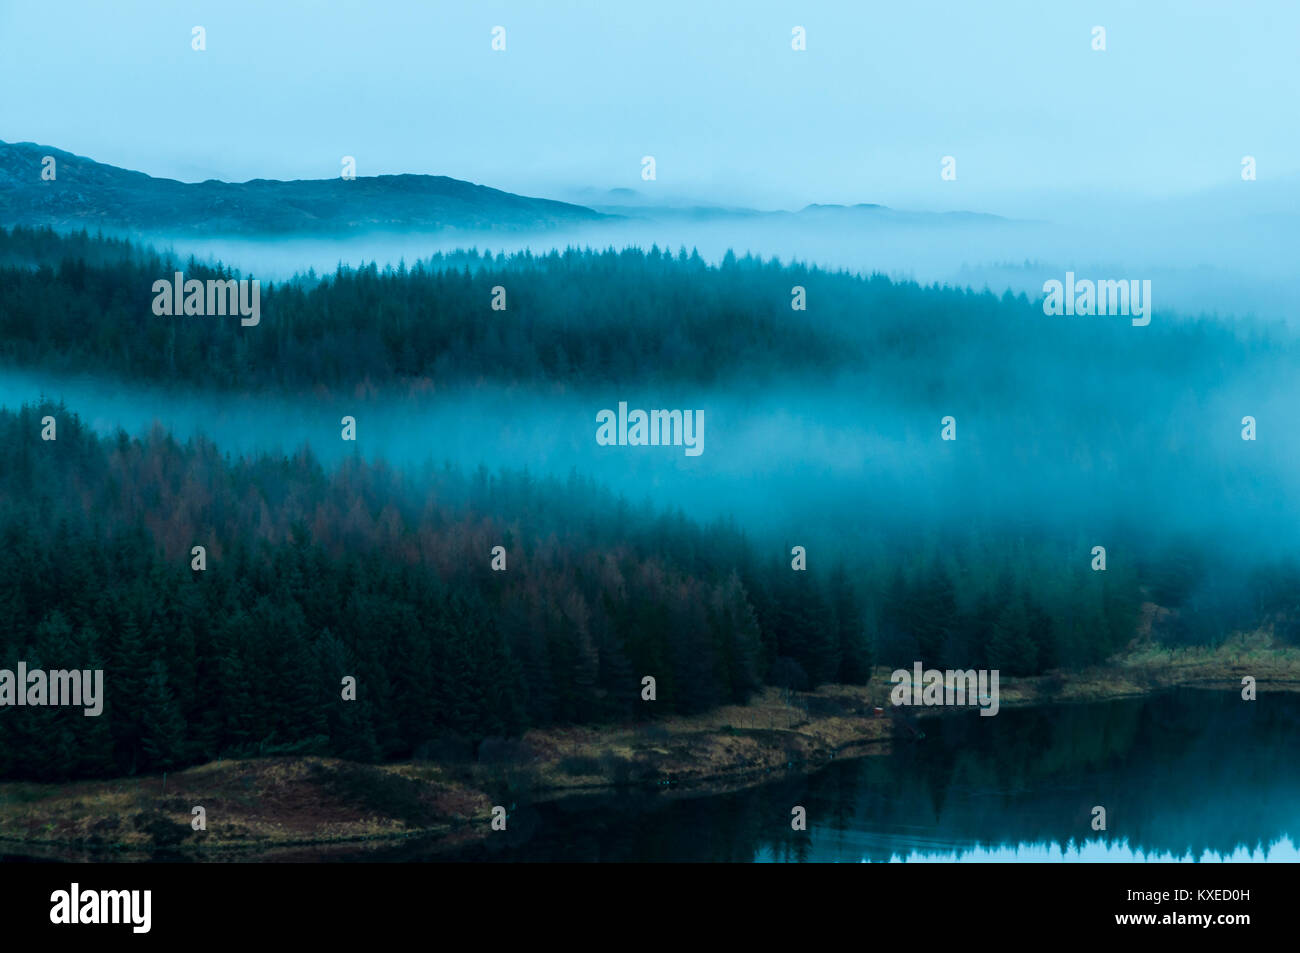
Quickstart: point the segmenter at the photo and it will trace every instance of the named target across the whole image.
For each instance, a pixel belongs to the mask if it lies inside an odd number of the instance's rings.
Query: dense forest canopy
[[[863,682],[873,662],[908,665],[914,657],[963,667],[994,666],[1015,674],[1098,661],[1130,640],[1140,597],[1133,572],[1094,574],[1063,557],[1073,543],[1036,535],[1002,551],[954,538],[920,547],[892,539],[893,561],[831,564],[815,555],[806,572],[793,572],[787,552],[760,552],[732,525],[700,527],[681,516],[628,505],[578,477],[565,481],[431,469],[418,480],[357,459],[327,473],[308,454],[233,460],[203,440],[182,445],[159,430],[142,438],[97,438],[67,408],[49,405],[0,414],[0,614],[0,660],[50,668],[104,668],[108,702],[98,719],[67,709],[0,709],[0,775],[45,778],[156,769],[240,753],[312,750],[360,758],[409,758],[448,738],[472,740],[550,723],[637,719],[742,701],[764,681],[802,689],[826,681]],[[1166,567],[1157,596],[1176,603],[1181,575]],[[340,679],[358,677],[359,704],[339,705]],[[650,708],[640,699],[640,678],[658,679],[658,701]],[[39,438],[46,415],[59,420],[57,441]],[[207,570],[191,569],[193,545],[206,546]],[[508,569],[493,572],[489,553],[504,545]]]
[[[229,461],[208,442],[181,446],[158,431],[142,440],[96,438],[62,407],[0,413],[0,436],[15,451],[0,462],[0,656],[8,667],[105,668],[108,702],[105,715],[88,719],[78,710],[0,708],[0,775],[44,777],[163,768],[238,752],[314,750],[361,758],[407,757],[445,736],[475,739],[542,724],[690,712],[746,698],[774,668],[853,682],[866,679],[869,661],[866,627],[852,587],[824,572],[774,586],[774,560],[759,561],[736,530],[721,526],[704,531],[678,516],[637,510],[576,479],[565,484],[433,470],[417,491],[391,470],[355,462],[327,475],[309,456]],[[47,413],[60,421],[57,440],[27,439]],[[358,678],[358,705],[339,704],[341,678]],[[659,703],[642,708],[640,679],[657,677]],[[495,544],[506,547],[507,570],[492,572],[489,553]],[[207,571],[191,570],[191,546],[207,547]]]
[[[308,391],[453,380],[554,381],[570,386],[655,381],[702,383],[817,376],[836,371],[859,372],[889,393],[960,398],[966,406],[1015,403],[1047,361],[1066,379],[1111,368],[1122,381],[1153,377],[1157,387],[1219,371],[1230,354],[1239,371],[1295,351],[1295,343],[1279,329],[1257,326],[1250,333],[1216,321],[1175,319],[1158,308],[1152,325],[1136,334],[1125,319],[1045,319],[1040,303],[1006,293],[932,286],[731,255],[714,267],[693,253],[630,248],[505,255],[463,251],[385,270],[373,265],[261,287],[261,322],[253,328],[216,316],[158,317],[151,309],[154,282],[180,272],[189,280],[236,276],[223,265],[184,261],[120,240],[17,227],[0,230],[0,359],[32,366],[117,373],[133,380],[248,390],[276,387]],[[505,289],[505,310],[493,310],[494,288]],[[801,287],[807,310],[791,308]]]
[[[825,391],[851,413],[880,415],[879,431],[900,446],[940,447],[925,464],[962,488],[947,504],[921,469],[903,470],[892,497],[824,500],[836,515],[807,534],[839,534],[838,545],[810,550],[807,572],[794,572],[785,546],[729,522],[704,525],[678,511],[630,504],[593,481],[449,467],[395,468],[360,455],[326,467],[309,452],[232,457],[201,436],[183,444],[167,433],[96,435],[71,409],[46,403],[0,414],[0,667],[104,668],[108,705],[99,719],[74,710],[0,708],[0,776],[49,779],[155,770],[254,752],[315,751],[362,759],[404,758],[547,724],[641,719],[743,701],[763,683],[796,688],[868,679],[871,665],[997,668],[1012,676],[1099,663],[1140,636],[1168,645],[1217,644],[1235,631],[1264,625],[1286,641],[1300,642],[1300,572],[1284,546],[1241,550],[1190,522],[1180,534],[1152,519],[1154,501],[1173,497],[1178,512],[1239,523],[1246,538],[1285,511],[1295,438],[1282,433],[1246,455],[1235,429],[1241,412],[1288,393],[1295,342],[1281,331],[1161,316],[1139,330],[1122,321],[1048,319],[1025,297],[933,287],[732,256],[714,268],[687,251],[579,251],[506,257],[464,252],[393,269],[348,269],[263,288],[261,324],[242,328],[237,317],[156,317],[150,307],[157,278],[232,276],[223,266],[182,263],[122,240],[0,228],[0,357],[11,366],[239,393],[395,388],[489,379],[511,386],[584,387],[654,382],[735,389],[771,386]],[[1105,473],[1124,490],[1081,502],[1063,473]],[[957,411],[965,443],[938,445],[939,413]],[[1100,537],[1113,554],[1106,572],[1091,571],[1088,554]],[[358,678],[358,703],[340,706],[340,679]],[[659,680],[653,708],[640,701],[642,676]],[[58,419],[58,440],[41,440],[43,416]],[[508,569],[492,571],[491,548],[504,546]],[[807,290],[808,311],[791,309],[793,287]],[[207,569],[191,570],[193,546],[206,547]],[[506,288],[507,310],[492,311],[493,288]],[[1045,507],[1023,507],[1036,480]],[[1197,476],[1194,495],[1170,477]],[[903,413],[922,422],[891,434]]]

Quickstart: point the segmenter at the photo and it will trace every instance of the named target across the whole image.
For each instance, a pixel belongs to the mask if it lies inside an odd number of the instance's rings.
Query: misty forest
[[[105,716],[86,719],[79,709],[0,710],[0,777],[58,781],[166,770],[228,757],[309,752],[365,761],[434,757],[545,725],[634,722],[744,701],[765,684],[800,690],[831,682],[864,684],[876,666],[992,667],[1017,676],[1096,665],[1137,640],[1174,648],[1211,645],[1264,625],[1289,644],[1300,644],[1300,564],[1280,540],[1295,518],[1277,489],[1293,476],[1300,439],[1278,439],[1267,453],[1240,439],[1241,418],[1284,401],[1295,344],[1284,328],[1173,315],[1138,331],[1121,318],[1045,318],[1039,300],[729,255],[713,266],[685,247],[506,254],[464,251],[382,269],[372,265],[263,285],[259,327],[228,317],[154,317],[150,287],[159,276],[236,277],[221,264],[174,257],[125,240],[21,227],[0,230],[0,360],[5,370],[52,381],[41,397],[0,415],[0,658],[107,671]],[[485,465],[472,444],[397,461],[338,444],[338,414],[322,412],[317,440],[233,453],[204,434],[96,429],[96,407],[61,404],[56,380],[75,375],[223,401],[236,395],[264,402],[263,429],[275,431],[277,402],[296,399],[471,402],[491,390],[539,429],[532,408],[577,401],[580,433],[554,436],[594,447],[594,412],[625,393],[653,393],[712,414],[705,461],[782,455],[779,431],[751,446],[732,441],[711,408],[730,403],[733,420],[771,394],[796,395],[826,453],[776,477],[742,462],[707,506],[709,471],[677,470],[658,497],[653,461],[626,482],[515,457]],[[343,675],[364,686],[354,706],[336,704]],[[648,711],[639,698],[643,675],[658,680],[658,703]],[[830,432],[839,427],[860,445],[845,459]],[[807,547],[807,572],[791,571],[792,546]],[[944,416],[952,414],[959,439],[940,441]],[[491,310],[495,287],[507,289],[507,308]],[[57,440],[42,439],[45,418],[57,421]],[[489,565],[499,545],[507,571]]]

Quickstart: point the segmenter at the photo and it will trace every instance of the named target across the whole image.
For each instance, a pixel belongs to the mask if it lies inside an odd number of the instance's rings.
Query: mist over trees
[[[364,760],[406,758],[549,724],[638,720],[743,701],[764,683],[799,689],[868,679],[872,665],[995,668],[1016,676],[1096,664],[1140,639],[1167,646],[1217,645],[1234,632],[1263,626],[1285,642],[1300,640],[1300,572],[1284,541],[1265,547],[1255,528],[1293,516],[1285,487],[1294,470],[1284,438],[1252,457],[1240,453],[1239,415],[1287,393],[1294,342],[1277,329],[1168,318],[1138,330],[1121,321],[1050,320],[1026,297],[923,286],[730,256],[715,268],[685,250],[570,251],[542,256],[459,253],[392,269],[348,269],[263,288],[261,325],[241,329],[237,317],[154,316],[151,285],[180,267],[189,279],[233,275],[220,266],[176,262],[121,240],[0,228],[0,357],[10,366],[198,388],[210,394],[418,387],[484,379],[541,390],[609,384],[822,388],[834,413],[869,418],[900,446],[938,440],[939,414],[957,412],[966,466],[947,475],[962,491],[943,499],[926,470],[907,470],[890,495],[807,528],[817,539],[803,573],[753,525],[702,524],[679,510],[632,505],[591,480],[435,467],[399,469],[358,456],[326,468],[309,451],[232,458],[203,436],[183,444],[166,434],[96,436],[70,409],[46,404],[0,415],[0,667],[105,668],[108,708],[98,719],[75,710],[0,708],[0,776],[51,779],[162,770],[223,756],[311,751]],[[1206,513],[1257,541],[1246,549],[1206,530]],[[1111,551],[1107,571],[1093,572],[1087,555],[1100,538]],[[340,702],[341,678],[357,677],[358,701]],[[58,440],[40,440],[42,415],[57,416]],[[192,546],[206,546],[207,570],[190,569]],[[640,700],[644,675],[657,678],[657,701]],[[1065,473],[1107,476],[1110,484],[1065,481]],[[492,571],[491,548],[504,546],[508,569]],[[809,311],[791,309],[793,287],[805,288]],[[506,288],[507,310],[490,309],[496,286]],[[1157,501],[1182,521],[1155,521]],[[815,472],[800,487],[817,501]]]
[[[1280,328],[1256,323],[1246,330],[1222,322],[1176,318],[1161,308],[1157,290],[1155,324],[1134,334],[1126,319],[1048,319],[1025,295],[933,286],[728,254],[716,267],[686,249],[569,250],[541,255],[463,251],[382,269],[373,265],[261,287],[262,324],[242,329],[227,316],[155,316],[152,283],[182,271],[186,279],[245,277],[219,264],[179,260],[121,240],[17,227],[0,230],[0,359],[23,365],[123,375],[129,379],[242,390],[281,388],[301,391],[486,379],[522,384],[552,381],[566,386],[657,381],[708,384],[744,380],[814,379],[832,372],[858,372],[896,395],[960,397],[966,407],[1016,407],[1022,388],[1040,389],[1042,366],[1049,361],[1066,372],[1113,370],[1125,377],[1150,374],[1157,389],[1221,367],[1227,353],[1240,373],[1267,359],[1272,366],[1296,347]],[[505,310],[492,310],[495,288],[504,289]],[[1096,390],[1084,379],[1079,397]]]
[[[1071,542],[1035,534],[1004,550],[975,539],[892,540],[895,560],[830,563],[815,557],[807,572],[792,571],[787,553],[758,551],[733,525],[698,526],[680,514],[632,506],[576,476],[567,481],[432,468],[418,479],[355,459],[328,473],[309,454],[232,460],[203,439],[183,445],[160,431],[138,438],[97,438],[66,408],[49,405],[0,414],[0,557],[0,660],[48,668],[105,668],[106,714],[89,719],[78,709],[0,709],[0,775],[44,779],[158,770],[222,756],[311,751],[361,759],[399,759],[546,724],[644,719],[743,701],[764,682],[805,690],[827,681],[864,682],[873,664],[996,667],[1015,675],[1098,662],[1132,640],[1142,597],[1177,604],[1192,588],[1196,569],[1164,564],[1140,580],[1137,569],[1095,573],[1068,558]],[[1293,569],[1270,576],[1273,608],[1296,612]],[[60,422],[57,442],[40,440],[40,419],[48,413]],[[357,702],[340,702],[341,678],[357,677]],[[643,675],[658,679],[656,702],[640,700]],[[507,569],[494,573],[489,555],[496,544],[506,548]],[[206,546],[207,570],[191,569],[191,546]]]
[[[307,750],[365,759],[411,757],[443,738],[475,741],[536,725],[649,718],[746,700],[774,667],[811,672],[817,680],[864,681],[870,662],[866,623],[852,586],[813,572],[777,590],[777,564],[761,562],[734,527],[699,528],[679,516],[632,508],[583,481],[539,482],[526,476],[430,472],[418,491],[389,469],[354,461],[327,475],[310,455],[230,461],[207,441],[182,446],[159,431],[139,440],[96,438],[61,406],[0,413],[0,434],[16,449],[0,465],[0,659],[34,668],[105,668],[106,713],[86,718],[80,709],[0,708],[0,776],[48,779],[160,769],[234,755]],[[57,441],[31,440],[46,413],[60,420]],[[657,701],[646,704],[640,696],[643,675],[657,678]],[[357,702],[339,701],[344,676],[357,678]],[[207,570],[192,570],[191,546],[205,545]],[[490,569],[491,549],[505,547],[506,571]]]

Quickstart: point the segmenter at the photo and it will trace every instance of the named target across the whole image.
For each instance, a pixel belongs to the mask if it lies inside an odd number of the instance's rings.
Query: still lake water
[[[1007,709],[990,719],[962,712],[928,720],[922,741],[896,743],[892,753],[843,761],[807,777],[790,778],[730,795],[693,797],[634,792],[516,807],[507,830],[453,856],[408,850],[391,859],[517,862],[568,861],[680,862],[1039,861],[1300,861],[1300,694],[1264,693],[1253,703],[1234,693],[1184,689],[1147,698],[1093,704]],[[797,804],[808,809],[808,832],[791,831],[790,811]],[[1107,831],[1092,831],[1093,806],[1107,808]]]

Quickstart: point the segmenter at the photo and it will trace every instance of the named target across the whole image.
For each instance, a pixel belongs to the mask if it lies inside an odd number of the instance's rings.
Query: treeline
[[[1284,640],[1300,645],[1300,627],[1288,619],[1300,617],[1300,588],[1287,592],[1287,585],[1296,579],[1296,565],[1261,559],[1242,567],[1223,566],[1213,547],[1201,539],[1178,536],[1158,543],[1146,538],[1142,530],[1114,524],[1105,533],[1113,554],[1105,571],[1093,571],[1088,535],[1064,535],[1056,529],[1017,533],[1001,524],[977,526],[974,531],[892,539],[890,561],[872,562],[861,576],[872,622],[876,659],[892,667],[909,667],[917,659],[930,668],[996,668],[1006,675],[1023,676],[1099,664],[1138,641],[1167,647],[1216,646],[1235,633],[1267,624]]]
[[[20,364],[118,374],[133,379],[248,390],[275,387],[303,390],[469,380],[593,382],[659,380],[707,382],[741,370],[776,369],[791,361],[812,371],[841,364],[846,343],[804,321],[790,322],[790,288],[773,293],[786,276],[778,265],[767,269],[777,286],[731,270],[721,275],[694,252],[570,251],[542,256],[460,252],[397,268],[364,267],[277,284],[261,282],[261,323],[248,329],[222,317],[160,317],[153,314],[153,282],[182,271],[188,281],[237,277],[229,268],[163,256],[151,249],[84,235],[60,236],[50,230],[18,227],[0,232],[0,359]],[[504,310],[493,310],[496,287],[505,289]]]
[[[788,563],[757,559],[740,533],[727,526],[699,528],[681,516],[627,506],[577,478],[565,483],[429,469],[415,486],[389,469],[352,460],[328,474],[309,456],[230,461],[205,441],[181,445],[158,431],[141,440],[96,438],[65,408],[48,406],[0,413],[0,440],[9,450],[0,461],[0,668],[105,669],[105,714],[88,718],[78,709],[0,707],[0,776],[50,779],[165,769],[223,756],[311,751],[358,759],[405,758],[545,724],[642,719],[744,701],[767,678],[863,682],[871,664],[866,618],[844,571],[791,573]],[[40,440],[41,417],[58,419],[57,440]],[[642,677],[657,679],[656,702],[642,702]],[[357,679],[357,702],[340,698],[344,676]],[[191,569],[194,545],[206,546],[206,571]],[[492,548],[505,547],[506,571],[490,569]]]
[[[1153,634],[1210,641],[1239,621],[1191,609],[1208,567],[1153,551],[1150,561],[1091,573],[1076,540],[1029,531],[1004,546],[984,527],[961,536],[891,537],[880,553],[841,563],[814,549],[806,572],[792,571],[788,550],[759,553],[733,525],[699,526],[681,515],[632,506],[583,479],[559,481],[436,468],[409,475],[353,459],[327,472],[308,454],[231,460],[202,438],[183,445],[158,430],[142,438],[97,438],[68,409],[46,405],[0,417],[0,667],[105,669],[107,705],[102,717],[85,717],[80,709],[0,708],[0,776],[51,779],[166,769],[223,756],[315,751],[361,760],[417,757],[546,724],[640,720],[743,701],[764,682],[803,690],[824,682],[864,682],[873,666],[996,667],[1015,675],[1096,663],[1133,640],[1146,599],[1210,626],[1197,635],[1166,624]],[[1256,581],[1257,610],[1300,619],[1293,569]],[[341,700],[342,678],[357,678],[357,701]],[[657,701],[640,699],[645,675],[657,678]],[[46,414],[58,420],[57,440],[39,438]],[[195,545],[205,546],[206,570],[191,569]],[[506,570],[490,568],[494,546],[504,547]]]
[[[1042,366],[1054,366],[1069,376],[1111,368],[1122,375],[1217,373],[1229,352],[1240,362],[1280,346],[1265,334],[1245,339],[1224,324],[1159,321],[1136,335],[1123,319],[1049,319],[1026,296],[920,285],[728,254],[722,264],[710,267],[697,252],[635,249],[503,255],[466,250],[384,270],[373,265],[261,287],[261,322],[248,328],[227,317],[155,316],[153,282],[182,270],[187,280],[237,277],[228,267],[174,259],[120,240],[17,227],[0,230],[0,360],[58,370],[109,372],[134,380],[247,390],[282,388],[302,391],[487,379],[520,383],[554,382],[569,386],[656,381],[702,383],[826,374],[841,368],[864,372],[885,391],[914,398],[960,396],[968,407],[1022,402],[1017,393],[1038,388]],[[504,310],[493,310],[496,288],[504,289]],[[794,309],[798,287],[807,310]]]
[[[116,265],[148,253],[149,249],[127,239],[99,234],[92,235],[87,231],[62,233],[48,227],[38,228],[18,226],[9,231],[0,226],[0,265],[32,268],[68,260],[77,260],[96,265]]]

